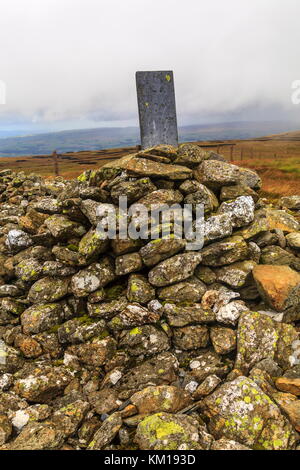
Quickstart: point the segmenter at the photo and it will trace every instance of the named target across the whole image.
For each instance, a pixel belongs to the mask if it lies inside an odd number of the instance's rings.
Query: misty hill
[[[49,154],[56,150],[62,153],[64,152],[88,150],[99,150],[108,148],[127,147],[139,144],[140,140],[138,127],[100,128],[92,129],[72,130],[16,137],[4,138],[0,139],[0,156],[2,157]],[[288,131],[293,131],[299,128],[299,124],[285,122],[270,121],[266,122],[237,122],[202,125],[185,126],[179,128],[179,139],[181,142],[186,141],[197,141],[241,139],[250,139],[272,134],[276,134]]]
[[[264,140],[269,141],[267,140],[280,141],[300,141],[300,132],[298,129],[297,131],[293,131],[276,134],[261,138],[258,140]]]

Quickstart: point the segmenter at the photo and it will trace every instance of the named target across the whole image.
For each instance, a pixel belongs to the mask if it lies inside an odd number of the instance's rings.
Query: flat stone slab
[[[172,71],[140,71],[136,73],[136,81],[139,115],[141,138],[141,144],[143,149],[155,146],[161,144],[169,144],[174,146],[178,146],[178,136],[176,110],[173,73]]]

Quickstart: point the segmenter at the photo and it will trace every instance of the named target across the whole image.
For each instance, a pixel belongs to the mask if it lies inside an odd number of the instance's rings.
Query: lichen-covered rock
[[[91,317],[95,317],[100,318],[107,320],[111,319],[113,317],[124,310],[127,306],[128,302],[125,296],[121,296],[115,299],[109,301],[105,301],[97,303],[88,303],[87,308],[88,306],[88,312]]]
[[[139,253],[129,253],[122,256],[117,257],[115,261],[115,271],[117,276],[125,275],[134,272],[141,270],[143,265],[142,259]]]
[[[182,183],[180,184],[179,189],[182,194],[187,195],[198,191],[202,191],[200,190],[203,189],[203,185],[196,180],[192,179],[187,179]]]
[[[182,327],[191,324],[198,323],[202,323],[206,324],[211,323],[215,321],[215,316],[214,312],[208,309],[207,310],[203,309],[201,304],[191,303],[187,305],[183,304],[166,303],[163,308],[164,313],[170,326],[175,327]]]
[[[189,194],[185,196],[184,201],[185,204],[191,204],[195,211],[197,205],[204,205],[204,212],[207,213],[211,212],[217,209],[219,205],[218,200],[214,193],[210,189],[205,186],[201,184],[196,191]]]
[[[299,304],[300,282],[300,274],[299,274],[287,266],[257,265],[253,270],[253,275],[258,289],[261,295],[264,299],[271,307],[280,312],[288,308]]]
[[[118,398],[116,393],[113,389],[105,388],[99,391],[94,391],[90,392],[88,398],[89,402],[95,410],[99,415],[107,414],[118,409],[122,403]],[[120,378],[122,375],[120,371]]]
[[[39,260],[35,259],[30,259],[29,257],[29,259],[19,262],[15,268],[15,272],[17,277],[23,281],[28,282],[33,282],[37,280],[40,276],[42,272],[43,266]]]
[[[21,290],[16,286],[12,284],[5,284],[1,286],[0,287],[0,297],[16,297],[20,296],[21,292]]]
[[[105,420],[101,427],[96,431],[91,441],[88,446],[88,450],[100,450],[112,441],[117,434],[120,429],[122,425],[122,420],[120,412],[115,412]]]
[[[37,404],[28,406],[24,409],[19,409],[12,414],[11,420],[14,430],[19,432],[31,421],[43,421],[50,416],[52,411],[50,406],[46,404]]]
[[[21,323],[24,334],[33,334],[38,333],[49,330],[53,327],[62,322],[64,318],[64,309],[62,303],[44,303],[46,304],[36,305],[30,307],[23,312],[21,316]]]
[[[58,449],[63,444],[64,438],[63,434],[58,430],[56,428],[54,424],[50,422],[45,422],[41,423],[33,422],[28,424],[16,438],[16,439],[2,447],[3,450],[16,450],[20,451],[29,450],[49,450]]]
[[[0,347],[0,374],[14,373],[23,367],[24,361],[21,354],[19,350],[16,349],[11,346],[9,346],[2,341],[1,340]]]
[[[279,323],[273,320],[267,315],[256,312],[245,312],[240,316],[237,335],[237,353],[235,367],[245,373],[256,364],[262,360],[268,358],[273,359],[279,366],[285,370],[293,365],[293,342],[298,340],[298,333],[292,326],[284,323]]]
[[[118,383],[118,387],[125,396],[127,398],[138,390],[140,390],[150,385],[159,385],[170,384],[176,380],[179,365],[176,356],[168,352],[163,352],[139,364],[123,375]]]
[[[285,250],[279,246],[268,246],[263,248],[262,248],[261,252],[260,261],[261,264],[270,265],[275,265],[282,266],[286,265],[289,266],[293,263],[295,259],[294,255]]]
[[[8,390],[13,384],[13,378],[12,374],[5,373],[1,373],[0,384],[0,392]]]
[[[65,404],[56,410],[53,414],[51,420],[54,424],[57,430],[59,430],[65,436],[63,437],[68,437],[75,434],[83,420],[90,408],[89,402],[79,399],[66,404]]]
[[[176,387],[172,386],[163,385],[161,386],[151,386],[139,391],[132,395],[130,399],[131,403],[135,405],[139,414],[149,414],[156,413],[161,411],[169,413],[175,413],[184,408],[191,403],[191,399],[190,394]]]
[[[195,179],[206,186],[212,189],[218,189],[224,186],[231,185],[239,182],[240,175],[240,171],[238,167],[234,165],[227,163],[219,161],[213,160],[207,160],[202,162],[194,172]]]
[[[39,368],[38,366],[32,370],[30,374],[16,380],[14,387],[14,391],[21,397],[32,403],[49,403],[53,398],[62,393],[66,386],[69,384],[73,377],[71,372],[67,369],[62,367],[40,366]]]
[[[204,223],[204,239],[205,243],[221,239],[232,235],[233,227],[232,221],[231,214],[224,213],[224,214],[212,216],[206,219]]]
[[[129,354],[133,356],[144,355],[146,356],[156,354],[168,350],[170,347],[170,343],[167,335],[161,330],[151,325],[146,325],[134,328],[129,331],[125,331],[119,343],[121,348],[126,348]]]
[[[210,266],[217,267],[226,265],[231,264],[237,261],[244,260],[247,258],[248,253],[248,249],[247,244],[242,237],[238,236],[232,236],[234,237],[227,238],[219,242],[214,243],[202,249],[201,253],[202,255],[202,264],[206,266]]]
[[[54,255],[56,260],[64,263],[70,266],[77,266],[81,263],[79,263],[78,247],[75,245],[68,245],[69,247],[58,246],[54,246],[52,250],[53,255]]]
[[[207,327],[203,325],[197,325],[193,326],[187,326],[179,328],[173,329],[173,343],[176,348],[184,350],[191,350],[206,347],[208,343],[209,339],[209,332]]]
[[[184,165],[190,168],[193,168],[199,165],[203,160],[207,160],[210,156],[210,153],[206,151],[199,146],[195,144],[184,143],[184,144],[179,145],[178,149],[177,154],[178,155],[174,161],[175,164]]]
[[[207,289],[206,285],[194,276],[185,281],[175,284],[159,289],[157,294],[159,299],[179,303],[184,302],[188,302],[190,303],[195,302],[199,302]]]
[[[218,312],[220,308],[226,305],[233,299],[239,297],[239,293],[235,292],[220,284],[214,283],[211,287],[203,296],[201,303],[204,308],[212,308],[214,312]]]
[[[21,230],[15,229],[13,229],[8,232],[6,240],[6,244],[9,250],[13,252],[17,252],[26,248],[32,245],[33,241],[31,237],[25,232]]]
[[[260,262],[261,254],[261,250],[257,243],[250,241],[248,244],[248,251],[249,259],[255,262],[255,263],[259,263]]]
[[[127,297],[130,302],[137,302],[142,304],[146,304],[155,298],[155,289],[151,286],[146,277],[140,274],[131,274],[128,281],[127,293]]]
[[[85,228],[81,225],[77,223],[62,215],[53,215],[46,219],[45,224],[52,236],[59,239],[64,239],[78,236],[81,237],[85,232]]]
[[[219,214],[228,214],[230,215],[233,227],[241,227],[250,224],[254,219],[254,211],[255,207],[254,202],[251,196],[241,196],[231,202],[223,202],[219,208],[218,211]]]
[[[214,441],[211,446],[210,450],[219,450],[224,451],[228,450],[231,451],[235,450],[239,451],[244,450],[251,450],[250,448],[239,443],[233,440],[224,438],[221,438],[221,439]]]
[[[176,255],[160,263],[151,270],[148,277],[150,283],[154,286],[160,287],[167,286],[174,283],[182,281],[192,276],[197,265],[201,262],[202,258],[201,254],[196,252],[189,252],[182,254]]]
[[[22,334],[18,334],[15,339],[14,343],[15,347],[17,347],[26,358],[36,358],[42,355],[43,351],[41,346],[34,338]]]
[[[269,226],[269,230],[274,230],[278,229],[288,233],[294,232],[300,230],[300,223],[292,215],[287,212],[281,210],[269,209],[265,209],[265,215],[267,219]]]
[[[11,319],[10,315],[18,316],[24,311],[26,307],[26,303],[24,301],[16,299],[12,299],[8,297],[0,299],[0,315],[3,314],[5,319],[5,314]],[[6,323],[4,320],[4,324]],[[12,322],[13,324],[13,319]]]
[[[86,316],[71,319],[64,323],[58,328],[57,332],[58,338],[60,343],[82,343],[87,341],[94,337],[100,336],[107,331],[105,327],[106,325],[103,320],[94,320],[86,315]]]
[[[116,256],[123,255],[140,249],[142,245],[143,244],[141,239],[136,239],[136,240],[128,238],[120,239],[117,234],[115,239],[111,240],[111,245],[113,252]]]
[[[67,295],[69,288],[69,284],[68,280],[50,277],[44,277],[33,284],[30,289],[28,295],[28,299],[33,303],[37,303],[54,302],[61,299]]]
[[[280,450],[293,449],[295,446],[295,436],[292,427],[281,413],[277,406],[258,386],[255,382],[248,378],[242,376],[221,386],[213,393],[202,401],[201,406],[203,412],[210,419],[209,424],[209,429],[213,434],[216,439],[225,438],[234,440],[253,449],[272,450]]]
[[[149,209],[154,210],[158,208],[163,205],[167,205],[170,206],[174,204],[178,204],[182,202],[183,198],[182,194],[178,190],[168,189],[159,189],[145,195],[145,196],[138,200],[138,204],[142,204]]]
[[[216,375],[212,374],[212,375],[207,376],[203,381],[196,389],[193,394],[193,399],[198,400],[212,393],[221,382],[221,379]]]
[[[80,208],[82,212],[87,218],[92,225],[92,226],[96,227],[98,223],[105,217],[116,214],[116,208],[113,204],[107,203],[103,203],[89,199],[82,201]]]
[[[0,446],[2,445],[8,440],[12,433],[12,426],[10,421],[6,415],[0,415]]]
[[[33,208],[42,213],[49,214],[54,214],[58,212],[59,212],[59,207],[58,200],[54,198],[50,197],[42,197],[35,201],[32,205]]]
[[[114,330],[121,330],[127,328],[131,328],[134,326],[139,326],[147,324],[156,323],[160,320],[160,316],[158,313],[152,312],[137,303],[133,303],[127,305],[120,313],[114,316],[108,324],[109,327]]]
[[[221,357],[216,353],[212,351],[207,351],[198,355],[192,359],[189,363],[189,367],[191,371],[191,376],[197,381],[195,391],[198,384],[204,381],[208,376],[212,375],[216,375],[221,378],[227,375],[230,370],[230,367],[228,363],[226,364],[223,362]]]
[[[151,177],[162,178],[170,180],[184,180],[192,176],[192,170],[183,166],[179,165],[170,165],[163,163],[156,162],[145,159],[141,159],[133,157],[124,164],[123,169],[127,170],[129,174],[136,176],[146,176]]]
[[[244,311],[248,311],[248,309],[244,303],[240,301],[232,301],[222,306],[217,310],[216,315],[216,320],[220,323],[234,326],[237,323],[240,316]]]
[[[210,338],[215,351],[219,354],[228,354],[236,348],[236,333],[233,329],[218,326],[210,328]]]
[[[69,266],[66,264],[59,261],[47,261],[43,264],[42,268],[42,272],[43,276],[52,277],[67,277],[72,276],[75,272],[76,271],[74,267]]]
[[[254,239],[256,240],[258,236],[265,236],[266,232],[270,231],[270,225],[267,219],[266,215],[264,211],[256,211],[254,215],[254,219],[252,223],[251,222],[248,226],[241,228],[237,233],[236,231],[237,234],[242,236],[245,240],[250,240]]]
[[[292,233],[288,233],[290,234],[286,235],[286,239],[289,247],[296,250],[300,250],[300,232],[294,232]]]
[[[103,253],[108,249],[109,240],[104,240],[96,229],[92,229],[82,237],[79,244],[78,249],[78,253],[84,257],[87,262],[94,261],[98,255]]]
[[[84,297],[95,291],[101,287],[107,286],[106,285],[115,279],[115,273],[113,260],[109,257],[105,255],[99,262],[91,264],[88,268],[82,270],[72,277],[71,282],[71,289],[75,296],[80,297]]]
[[[174,255],[185,248],[186,242],[180,239],[169,237],[171,238],[158,238],[151,241],[143,247],[141,248],[140,253],[143,262],[147,267],[151,267],[168,258]]]
[[[243,287],[246,283],[250,281],[251,277],[252,271],[256,265],[255,261],[250,261],[246,260],[241,262],[234,263],[230,265],[216,270],[215,272],[217,281],[223,282],[229,286],[233,288],[239,288]]]
[[[65,357],[65,363],[68,363],[69,359],[73,357],[77,358],[81,363],[97,367],[102,366],[105,362],[110,360],[114,355],[116,351],[116,341],[112,337],[108,336],[107,338],[101,339],[96,338],[90,342],[85,343],[71,346],[66,350]]]
[[[143,419],[137,428],[135,439],[140,449],[145,450],[201,450],[202,448],[200,444],[199,427],[198,421],[189,416],[181,415],[174,415],[166,413],[156,413]]]
[[[156,186],[151,182],[150,178],[143,178],[133,181],[124,181],[114,185],[111,190],[111,197],[114,203],[118,203],[120,197],[127,197],[127,201],[129,205],[136,201],[137,201],[147,194],[156,190]]]
[[[260,189],[262,183],[261,179],[258,174],[254,171],[248,168],[239,168],[240,175],[239,180],[239,184],[248,186],[251,188],[256,189]]]
[[[279,202],[282,207],[285,208],[292,210],[296,210],[294,211],[300,210],[300,196],[294,195],[296,196],[286,196],[281,198]]]
[[[206,266],[198,265],[196,268],[194,273],[195,277],[196,277],[207,285],[213,284],[216,280],[216,276],[213,270],[210,268]]]
[[[233,200],[241,196],[251,196],[255,203],[259,198],[259,197],[257,193],[252,189],[248,186],[237,184],[238,185],[229,186],[225,186],[221,188],[220,196],[220,200],[223,201]]]

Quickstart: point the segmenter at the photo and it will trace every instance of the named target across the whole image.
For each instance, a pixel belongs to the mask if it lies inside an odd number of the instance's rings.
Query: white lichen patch
[[[17,410],[12,419],[12,425],[16,428],[18,432],[27,424],[30,418],[29,414],[24,410]]]

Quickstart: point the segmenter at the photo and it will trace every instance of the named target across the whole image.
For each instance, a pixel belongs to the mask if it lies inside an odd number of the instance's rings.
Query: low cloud
[[[291,83],[300,77],[299,55],[300,33],[299,23],[300,5],[299,0],[209,0],[125,0],[10,0],[2,0],[0,12],[0,38],[1,56],[0,79],[6,83],[6,104],[0,106],[0,120],[4,122],[12,117],[40,123],[71,122],[119,122],[136,123],[137,111],[135,84],[135,70],[170,69],[174,71],[178,114],[180,123],[196,123],[228,116],[248,116],[246,111],[257,109],[257,115],[264,117],[274,108],[278,113],[272,119],[297,118],[298,109],[291,102]]]

